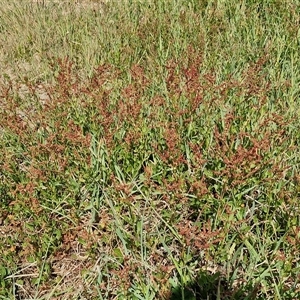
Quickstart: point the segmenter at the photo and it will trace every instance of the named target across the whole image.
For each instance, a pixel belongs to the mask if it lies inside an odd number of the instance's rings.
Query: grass
[[[300,295],[299,142],[299,79],[300,6],[297,1],[173,1],[40,1],[9,1],[0,0],[0,62],[1,66],[0,91],[0,151],[2,159],[0,163],[0,299],[298,299]]]

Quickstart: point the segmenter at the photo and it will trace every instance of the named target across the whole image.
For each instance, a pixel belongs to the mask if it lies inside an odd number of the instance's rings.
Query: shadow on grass
[[[219,273],[213,274],[206,272],[201,272],[196,279],[185,286],[179,286],[172,289],[171,295],[168,300],[229,300],[252,300],[257,299],[257,288],[254,288],[249,285],[238,289],[229,288],[229,284]]]

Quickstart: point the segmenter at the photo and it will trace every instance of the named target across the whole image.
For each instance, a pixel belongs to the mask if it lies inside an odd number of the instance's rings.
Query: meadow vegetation
[[[87,1],[14,1],[0,0],[0,265],[0,299],[300,299],[300,149],[300,85],[300,6],[297,0],[257,0],[207,1],[203,0]]]

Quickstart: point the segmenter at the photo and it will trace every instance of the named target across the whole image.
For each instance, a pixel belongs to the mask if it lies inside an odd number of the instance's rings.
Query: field
[[[211,299],[300,299],[300,50],[300,6],[298,0],[223,0],[49,1],[14,1],[0,0],[0,269],[0,299],[183,299],[188,300]]]

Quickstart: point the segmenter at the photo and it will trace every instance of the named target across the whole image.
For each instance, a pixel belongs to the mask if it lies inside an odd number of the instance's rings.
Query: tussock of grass
[[[0,172],[0,296],[4,299],[241,299],[296,299],[300,297],[299,268],[300,259],[299,244],[300,233],[299,206],[299,71],[299,6],[296,1],[221,1],[163,1],[121,2],[84,1],[80,3],[1,1],[0,12],[1,77]]]

